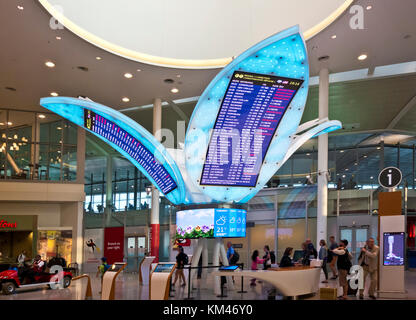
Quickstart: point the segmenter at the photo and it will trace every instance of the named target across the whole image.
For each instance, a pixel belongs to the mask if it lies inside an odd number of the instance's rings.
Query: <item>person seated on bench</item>
[[[295,266],[295,265],[292,260],[291,257],[293,250],[293,248],[291,247],[287,247],[284,252],[284,254],[280,262],[279,266],[280,268],[285,267],[291,267]]]

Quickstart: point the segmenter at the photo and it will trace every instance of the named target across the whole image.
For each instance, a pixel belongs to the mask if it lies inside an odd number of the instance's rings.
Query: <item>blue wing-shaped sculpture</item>
[[[292,154],[302,143],[316,135],[341,128],[340,121],[310,123],[304,128],[314,130],[301,136],[296,135],[304,109],[308,93],[309,69],[306,46],[297,25],[272,36],[255,45],[236,58],[215,77],[202,94],[191,117],[185,140],[185,159],[187,174],[191,181],[205,195],[217,201],[228,202],[234,201],[242,203],[246,202],[258,192],[285,162],[288,154]]]
[[[165,196],[170,201],[174,204],[180,204],[184,202],[185,196],[185,185],[180,171],[175,162],[165,148],[156,140],[154,136],[141,126],[130,118],[115,110],[106,106],[84,99],[71,98],[67,97],[49,97],[40,99],[40,104],[44,107],[57,114],[84,128],[107,143],[134,164]]]

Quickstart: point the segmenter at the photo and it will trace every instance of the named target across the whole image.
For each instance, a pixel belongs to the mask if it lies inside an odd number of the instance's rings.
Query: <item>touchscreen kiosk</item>
[[[150,275],[152,262],[154,261],[155,257],[156,256],[147,256],[140,262],[139,269],[139,283],[143,285],[148,285],[149,283],[149,277]]]
[[[168,300],[169,294],[170,281],[173,273],[175,269],[176,263],[172,262],[168,262],[166,263],[158,263],[154,270],[150,275],[149,296],[149,300]]]
[[[114,300],[115,298],[115,281],[117,277],[126,266],[126,263],[122,262],[115,262],[104,274],[102,284],[102,290],[101,296],[102,300]]]

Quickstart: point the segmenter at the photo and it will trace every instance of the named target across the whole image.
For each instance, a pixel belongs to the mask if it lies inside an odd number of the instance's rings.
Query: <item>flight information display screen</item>
[[[164,194],[167,194],[176,188],[177,186],[171,175],[167,171],[155,158],[153,154],[141,143],[127,132],[111,121],[102,116],[99,115],[90,110],[84,109],[84,127],[99,135],[109,141],[115,144],[128,154],[140,164],[153,179]]]
[[[201,185],[239,186],[253,187],[256,185],[259,173],[266,153],[279,124],[290,103],[302,84],[303,80],[236,71],[235,71],[230,82],[221,105],[213,130],[201,176]]]

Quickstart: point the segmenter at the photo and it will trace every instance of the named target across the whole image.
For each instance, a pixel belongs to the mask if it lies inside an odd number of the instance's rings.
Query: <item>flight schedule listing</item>
[[[177,186],[174,180],[164,167],[156,160],[154,156],[143,144],[113,122],[95,113],[90,110],[84,109],[84,127],[99,135],[109,141],[115,144],[128,154],[140,164],[153,179],[164,194],[168,193],[175,189]]]
[[[259,173],[266,153],[279,124],[290,103],[302,84],[304,80],[259,74],[235,71],[231,79],[220,108],[209,143],[200,183],[202,185],[241,186],[252,187],[256,185]]]

